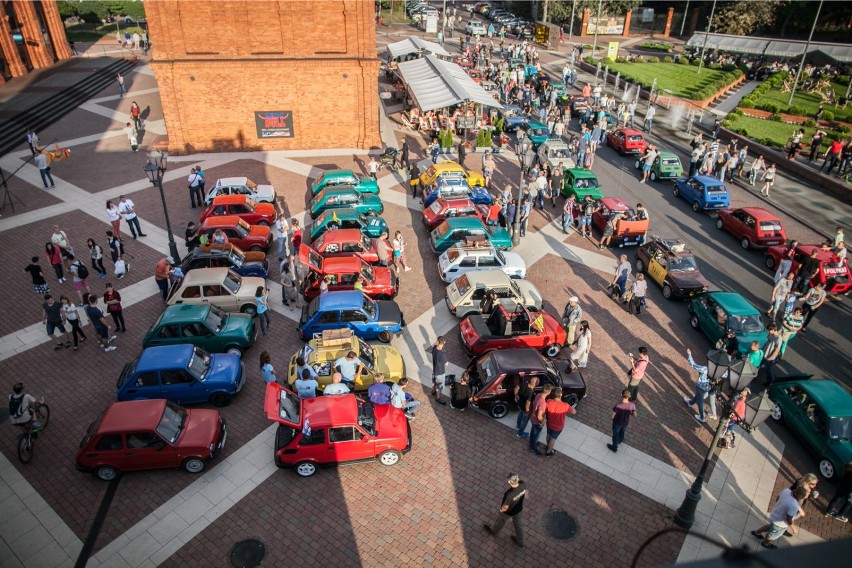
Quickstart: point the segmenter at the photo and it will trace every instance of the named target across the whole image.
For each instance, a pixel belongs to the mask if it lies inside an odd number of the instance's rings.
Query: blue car
[[[400,333],[404,323],[403,316],[397,304],[393,301],[373,300],[359,291],[339,291],[324,293],[313,300],[302,309],[299,329],[302,340],[309,340],[315,335],[324,331],[348,327],[361,339],[377,339],[386,343],[390,342],[392,337]]]
[[[519,128],[525,128],[529,121],[530,120],[528,116],[524,114],[520,106],[516,105],[504,105],[504,109],[499,113],[504,120],[504,131],[513,132]]]
[[[133,361],[125,366],[117,383],[116,394],[118,400],[123,401],[163,398],[181,404],[209,402],[216,406],[227,406],[245,384],[245,371],[238,354],[210,354],[198,347],[188,344],[148,347]]]
[[[493,201],[492,196],[486,188],[479,186],[471,187],[462,176],[442,175],[439,179],[437,189],[429,187],[424,188],[423,198],[424,208],[428,208],[439,196],[444,199],[461,198],[468,198],[475,204],[491,205]]]
[[[682,198],[691,204],[694,211],[726,209],[730,206],[731,200],[730,195],[725,184],[717,178],[710,176],[700,175],[687,178],[680,178],[675,181],[673,192],[674,196]]]

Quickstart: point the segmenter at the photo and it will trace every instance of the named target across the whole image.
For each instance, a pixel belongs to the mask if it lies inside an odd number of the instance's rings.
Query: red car
[[[305,298],[311,300],[320,294],[320,285],[324,278],[330,277],[328,291],[355,290],[354,286],[359,275],[363,276],[364,280],[362,291],[365,295],[381,300],[390,300],[398,294],[399,283],[397,278],[388,267],[372,266],[356,255],[328,258],[324,258],[316,251],[303,244],[300,250],[300,261],[311,269],[304,281],[302,290]]]
[[[739,239],[744,249],[755,248],[766,248],[777,245],[783,245],[786,241],[786,235],[779,218],[767,210],[757,207],[749,207],[733,210],[719,210],[715,226],[719,229],[727,231]]]
[[[619,246],[636,246],[640,244],[649,227],[649,219],[635,220],[635,210],[620,197],[605,197],[596,201],[596,208],[592,218],[594,227],[603,233],[608,222],[614,213],[623,213],[622,219],[618,221],[616,229],[613,233],[610,243]]]
[[[445,220],[454,217],[463,217],[474,216],[480,219],[484,224],[487,220],[489,207],[483,204],[477,205],[467,198],[452,198],[448,199],[438,198],[427,208],[423,212],[423,220],[429,231],[433,230]]]
[[[90,426],[77,451],[76,464],[78,470],[95,473],[100,480],[111,481],[123,472],[132,471],[183,467],[189,473],[198,473],[204,470],[208,462],[215,458],[224,446],[227,436],[226,424],[218,411],[209,409],[187,409],[164,399],[115,402]]]
[[[271,247],[272,237],[270,227],[258,225],[251,225],[234,215],[209,217],[201,224],[201,231],[212,241],[212,236],[220,228],[230,243],[245,251],[266,251]]]
[[[252,225],[263,225],[270,226],[275,223],[277,216],[274,204],[268,203],[254,203],[247,195],[219,195],[202,212],[200,216],[200,222],[204,222],[208,217],[217,216],[235,215]]]
[[[499,304],[489,316],[474,313],[462,320],[459,330],[463,349],[469,356],[479,356],[491,350],[530,348],[540,351],[549,357],[556,357],[567,339],[567,333],[556,318],[546,312],[531,312],[522,306],[518,306],[511,312]]]
[[[310,246],[324,258],[347,257],[354,254],[371,264],[377,264],[379,260],[377,251],[372,240],[358,229],[338,229],[325,232]]]
[[[647,146],[644,136],[640,131],[629,128],[617,128],[606,133],[607,144],[621,154],[641,155],[645,153]]]
[[[852,288],[852,282],[848,264],[846,260],[839,262],[837,257],[832,251],[820,251],[817,256],[820,262],[820,267],[816,277],[811,280],[810,285],[820,282],[824,283],[826,292],[838,294],[844,293]],[[798,245],[795,250],[791,271],[798,274],[800,266],[811,254],[814,249],[819,249],[819,245]],[[775,269],[780,262],[785,245],[770,247],[766,252],[765,263],[768,268]]]

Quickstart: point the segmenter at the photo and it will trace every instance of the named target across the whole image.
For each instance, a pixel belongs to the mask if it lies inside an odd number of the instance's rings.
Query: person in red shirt
[[[487,216],[486,224],[490,226],[494,226],[498,225],[499,217],[501,210],[501,206],[499,198],[489,207],[488,218]]]
[[[576,410],[569,404],[563,401],[561,397],[563,392],[561,387],[558,387],[553,390],[553,398],[547,401],[545,405],[546,411],[547,443],[545,455],[552,456],[556,453],[553,448],[556,440],[559,436],[564,428],[566,420],[567,414],[575,414]]]

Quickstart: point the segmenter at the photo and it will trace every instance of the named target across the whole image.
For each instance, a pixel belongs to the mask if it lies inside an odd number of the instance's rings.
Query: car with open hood
[[[379,258],[375,243],[369,236],[357,229],[338,229],[325,232],[312,242],[310,247],[324,258],[335,258],[356,255],[371,264],[378,264]]]
[[[518,306],[524,306],[531,310],[540,311],[543,303],[542,295],[532,282],[528,280],[511,278],[500,270],[471,271],[462,275],[447,286],[445,299],[450,312],[458,317],[465,317],[471,314],[480,312],[480,303],[488,291],[493,290],[497,296],[497,304],[505,306],[512,311]]]
[[[212,236],[217,230],[221,230],[228,239],[228,243],[233,244],[245,251],[267,251],[272,243],[272,234],[269,226],[257,225],[251,225],[236,215],[207,217],[201,225],[200,232],[206,235],[209,241],[212,241]]]
[[[366,215],[352,208],[340,208],[325,211],[314,219],[310,227],[310,234],[311,242],[315,242],[321,235],[330,230],[345,229],[357,229],[370,238],[377,238],[384,232],[388,231],[387,223],[382,217],[375,215]]]
[[[619,247],[630,246],[637,246],[641,244],[649,228],[649,219],[636,219],[636,211],[622,197],[605,197],[597,200],[592,219],[593,226],[603,234],[607,225],[616,214],[620,216],[612,235],[610,243]]]
[[[470,217],[448,218],[435,228],[430,235],[430,247],[433,252],[440,254],[459,243],[471,243],[471,246],[489,245],[500,250],[509,250],[512,246],[512,240],[507,230],[498,226],[486,226],[478,219]]]
[[[429,231],[433,230],[445,220],[449,218],[462,217],[473,217],[477,218],[484,223],[487,220],[489,209],[487,205],[481,204],[477,205],[468,197],[461,197],[459,198],[439,198],[434,200],[431,205],[424,208],[422,217],[424,223]]]
[[[235,245],[228,243],[227,244],[199,246],[192,249],[182,260],[180,266],[185,274],[191,270],[201,268],[229,268],[241,276],[251,276],[263,278],[267,278],[269,274],[269,263],[263,251],[244,251]]]
[[[399,290],[399,281],[397,277],[389,267],[375,266],[369,264],[357,255],[324,258],[305,244],[300,250],[300,262],[310,269],[302,284],[302,293],[306,299],[310,300],[320,295],[320,285],[325,278],[329,278],[328,291],[337,291],[354,290],[359,275],[364,279],[362,292],[373,298],[386,300],[394,298]]]

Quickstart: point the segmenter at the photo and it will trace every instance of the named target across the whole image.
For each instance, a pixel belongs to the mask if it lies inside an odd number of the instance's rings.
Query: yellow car
[[[348,329],[327,330],[307,343],[300,351],[291,358],[288,369],[288,383],[292,387],[297,377],[297,358],[301,356],[317,375],[316,379],[322,389],[331,384],[335,361],[353,351],[357,354],[358,363],[363,366],[361,376],[356,378],[356,391],[366,391],[374,382],[375,373],[383,373],[386,381],[396,382],[405,375],[405,364],[399,350],[389,346],[371,345],[355,336],[353,330]]]
[[[482,174],[474,171],[465,171],[460,164],[450,161],[446,161],[431,165],[420,177],[420,187],[423,188],[430,186],[439,177],[454,177],[463,179],[472,187],[478,186],[485,187],[485,181]]]

